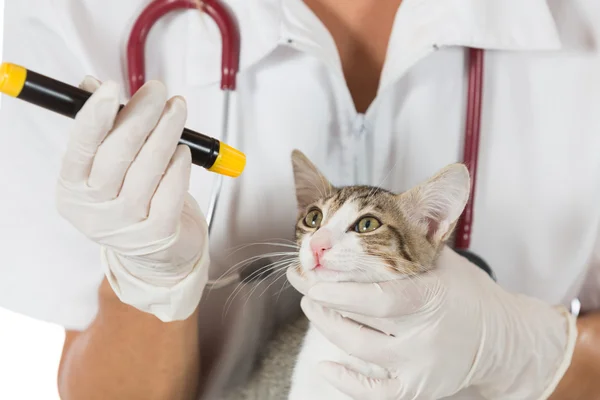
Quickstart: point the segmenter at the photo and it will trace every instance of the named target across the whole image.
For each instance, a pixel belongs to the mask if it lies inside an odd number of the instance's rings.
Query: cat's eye
[[[304,219],[304,223],[307,227],[315,229],[319,228],[323,218],[323,215],[321,211],[317,209],[313,209],[306,215]]]
[[[359,233],[366,233],[371,232],[379,228],[381,225],[380,221],[374,217],[364,217],[357,222],[354,228],[355,231]]]

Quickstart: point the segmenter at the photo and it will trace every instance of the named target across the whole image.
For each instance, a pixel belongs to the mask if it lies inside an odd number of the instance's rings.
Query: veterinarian
[[[132,23],[149,0],[18,1],[6,1],[3,59],[95,92],[75,121],[5,97],[0,114],[0,228],[2,243],[0,270],[0,307],[64,326],[67,333],[57,382],[62,399],[220,399],[229,388],[246,383],[271,332],[305,313],[330,340],[347,352],[390,369],[390,379],[374,382],[336,364],[321,364],[322,377],[355,399],[465,398],[469,399],[600,399],[600,218],[600,7],[596,0],[550,1],[442,1],[232,0],[225,1],[238,19],[242,41],[237,93],[231,104],[230,143],[245,152],[249,161],[242,177],[225,181],[209,241],[204,214],[215,175],[191,166],[188,150],[175,144],[183,126],[216,136],[221,124],[220,38],[212,21],[194,9],[176,13],[160,21],[148,35],[147,80],[117,118],[114,105],[125,96],[124,45]],[[365,183],[403,192],[447,164],[462,160],[466,105],[466,54],[469,47],[486,49],[479,161],[471,249],[493,267],[498,283],[451,250],[444,251],[436,269],[421,279],[395,285],[322,284],[309,288],[300,278],[289,272],[290,288],[280,273],[249,285],[207,289],[204,282],[217,279],[239,263],[260,267],[247,261],[263,253],[289,251],[273,238],[292,240],[296,211],[290,152],[299,147],[337,185]],[[576,317],[567,310],[573,298],[580,298],[583,313]]]

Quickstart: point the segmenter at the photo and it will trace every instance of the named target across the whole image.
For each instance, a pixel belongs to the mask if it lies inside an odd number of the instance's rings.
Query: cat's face
[[[468,198],[470,188],[469,173],[463,164],[453,164],[443,169],[430,179],[405,193],[395,194],[380,188],[362,186],[334,187],[302,153],[296,150],[292,154],[297,199],[299,211],[296,227],[296,239],[299,246],[300,272],[311,280],[369,282],[378,282],[416,274],[431,268],[442,247],[452,232]]]

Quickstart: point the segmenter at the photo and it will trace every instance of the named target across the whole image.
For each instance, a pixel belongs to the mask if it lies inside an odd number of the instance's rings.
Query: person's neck
[[[355,103],[358,112],[364,112],[375,97],[384,61],[386,56],[388,43],[396,13],[402,0],[359,0],[351,1],[329,0],[305,0],[306,3],[326,26],[333,37],[339,52],[346,81]]]

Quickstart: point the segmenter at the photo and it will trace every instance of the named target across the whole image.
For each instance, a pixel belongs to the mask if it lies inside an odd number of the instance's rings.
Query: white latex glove
[[[57,187],[57,206],[59,213],[88,238],[101,245],[102,259],[108,281],[121,301],[156,316],[163,321],[181,320],[191,315],[199,302],[208,277],[209,254],[207,225],[200,209],[188,190],[191,167],[191,156],[189,148],[178,143],[187,115],[185,100],[177,96],[168,100],[166,88],[160,82],[150,81],[138,91],[119,114],[119,86],[113,82],[100,83],[88,76],[80,86],[84,89],[94,93],[77,115],[63,162]]]
[[[341,349],[359,358],[388,369],[391,378],[384,380],[370,379],[335,363],[322,363],[318,366],[323,376],[339,390],[356,399],[438,399],[452,395],[464,388],[475,386],[485,399],[504,399],[527,400],[546,399],[554,390],[570,363],[577,332],[574,318],[563,307],[553,307],[535,299],[505,291],[476,266],[450,249],[445,247],[434,270],[415,278],[373,284],[345,283],[317,283],[311,287],[293,270],[288,270],[288,279],[300,291],[307,295],[301,302],[306,315],[322,334]]]

